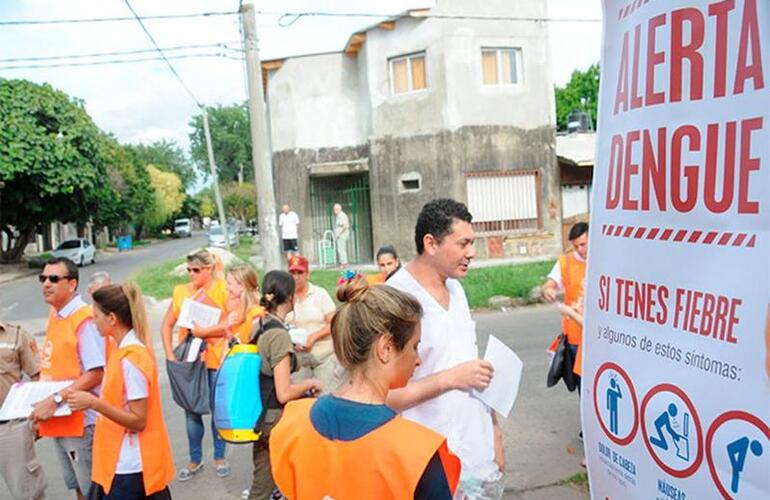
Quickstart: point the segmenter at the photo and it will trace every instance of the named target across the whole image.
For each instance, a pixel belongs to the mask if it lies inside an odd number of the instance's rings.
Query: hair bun
[[[342,303],[354,303],[362,300],[369,289],[369,285],[363,277],[359,276],[338,286],[336,294],[338,300]]]

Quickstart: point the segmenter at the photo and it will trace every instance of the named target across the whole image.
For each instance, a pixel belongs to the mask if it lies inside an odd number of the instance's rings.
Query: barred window
[[[540,214],[540,179],[538,170],[517,170],[515,171],[497,171],[470,173],[466,175],[467,198],[469,211],[473,214],[473,227],[477,233],[503,233],[526,232],[537,230],[541,227]]]

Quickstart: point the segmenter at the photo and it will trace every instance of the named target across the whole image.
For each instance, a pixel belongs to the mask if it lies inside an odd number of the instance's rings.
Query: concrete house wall
[[[373,247],[393,243],[406,258],[414,253],[413,230],[415,219],[422,205],[433,198],[449,196],[467,202],[466,174],[474,172],[525,169],[539,171],[541,228],[527,233],[493,235],[479,239],[476,250],[482,256],[521,254],[545,254],[558,252],[560,241],[558,172],[555,154],[555,113],[551,82],[546,27],[534,22],[488,21],[399,18],[392,30],[374,28],[366,31],[366,41],[354,57],[341,53],[287,59],[281,68],[268,74],[277,201],[293,203],[300,214],[309,209],[309,164],[367,159],[370,186]],[[546,17],[546,7],[537,0],[511,2],[495,1],[439,0],[430,13]],[[482,83],[481,47],[521,47],[523,83],[512,86],[489,86]],[[391,94],[389,60],[394,57],[425,51],[427,89],[398,95]],[[400,179],[405,175],[419,175],[422,188],[416,192],[403,192]],[[312,228],[301,224],[302,251],[314,256]]]

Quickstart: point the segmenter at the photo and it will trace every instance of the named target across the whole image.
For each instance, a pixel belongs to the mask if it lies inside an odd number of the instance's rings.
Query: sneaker
[[[244,500],[248,500],[248,499],[250,495],[250,488],[246,488],[248,489],[243,490],[241,494],[241,499]]]
[[[201,462],[196,466],[192,468],[186,466],[179,472],[177,480],[181,482],[187,481],[190,479],[202,469],[203,463]]]
[[[230,464],[226,461],[222,461],[224,462],[214,464],[217,477],[224,478],[230,475],[231,469]]]

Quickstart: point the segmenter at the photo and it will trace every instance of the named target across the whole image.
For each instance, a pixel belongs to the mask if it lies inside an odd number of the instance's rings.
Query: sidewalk
[[[28,267],[27,262],[23,262],[18,264],[0,264],[0,283],[4,283],[20,279],[37,274],[40,269],[33,269]]]

